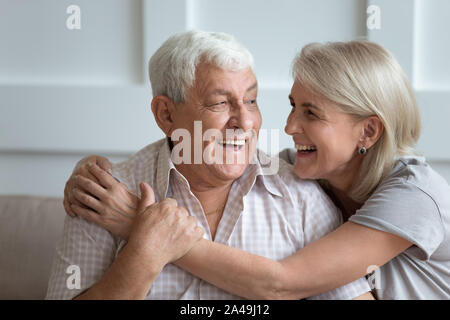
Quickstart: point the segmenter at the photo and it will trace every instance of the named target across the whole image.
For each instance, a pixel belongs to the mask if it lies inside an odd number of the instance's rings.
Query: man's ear
[[[151,104],[151,108],[158,126],[159,126],[162,131],[166,134],[166,136],[170,137],[172,131],[173,125],[173,121],[172,116],[174,112],[175,105],[171,99],[166,96],[158,95],[160,96],[155,96],[152,100]]]
[[[378,116],[371,116],[364,120],[363,135],[361,139],[365,148],[368,149],[374,145],[379,139],[382,135],[384,131],[384,126],[382,122]]]

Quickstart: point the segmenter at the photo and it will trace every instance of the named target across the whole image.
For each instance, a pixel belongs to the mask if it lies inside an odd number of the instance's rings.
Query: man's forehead
[[[234,71],[225,70],[215,67],[217,68],[204,72],[198,73],[196,79],[194,86],[198,90],[205,94],[226,95],[233,91],[237,88],[242,89],[245,91],[249,91],[256,90],[258,86],[256,78],[253,72],[250,68]]]

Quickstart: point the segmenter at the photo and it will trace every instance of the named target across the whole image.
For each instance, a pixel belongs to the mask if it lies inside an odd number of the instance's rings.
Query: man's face
[[[194,152],[202,152],[196,158],[201,160],[201,164],[181,164],[176,167],[184,173],[193,173],[203,181],[213,184],[219,181],[233,181],[243,174],[252,156],[261,124],[261,115],[257,103],[257,82],[254,74],[250,68],[234,71],[224,70],[210,64],[201,63],[197,68],[194,85],[190,88],[186,102],[176,106],[176,110],[172,115],[173,129],[183,128],[188,130],[191,136],[191,148],[192,152],[191,163],[194,163]],[[197,123],[197,129],[194,129],[194,121],[202,121]],[[205,163],[207,159],[215,159],[211,162]],[[198,147],[194,146],[197,138]],[[214,133],[209,138],[208,133]],[[198,128],[201,123],[201,132]],[[197,136],[201,134],[201,139]],[[219,133],[218,138],[215,133]]]

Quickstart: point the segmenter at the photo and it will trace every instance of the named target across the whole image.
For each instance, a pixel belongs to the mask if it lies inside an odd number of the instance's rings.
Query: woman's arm
[[[278,262],[210,241],[202,240],[183,257],[175,262],[179,266],[197,276],[229,292],[251,299],[298,299],[307,297],[331,290],[358,279],[367,274],[369,266],[381,266],[411,246],[410,242],[397,236],[384,232],[362,226],[348,221],[331,233],[312,243],[285,259]]]
[[[359,225],[351,222],[347,222],[329,234],[305,247],[286,259],[279,261],[275,261],[220,244],[205,240],[200,241],[182,258],[176,261],[177,265],[214,285],[234,294],[252,299],[297,299],[307,297],[331,290],[358,279],[367,274],[369,266],[381,266],[411,246],[410,242],[398,236]],[[87,169],[101,183],[98,185],[81,176],[74,178],[79,191],[74,193],[76,199],[86,206],[94,209],[94,211],[77,206],[72,209],[81,217],[92,222],[127,240],[133,214],[122,213],[117,207],[117,203],[128,203],[127,209],[134,204],[124,196],[125,192],[121,189],[126,188],[94,164]]]

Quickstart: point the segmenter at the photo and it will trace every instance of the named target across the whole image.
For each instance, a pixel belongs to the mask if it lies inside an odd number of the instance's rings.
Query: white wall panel
[[[249,48],[254,55],[256,66],[256,71],[261,87],[281,87],[290,88],[290,64],[296,53],[306,44],[310,42],[335,41],[346,41],[366,36],[365,21],[365,1],[357,0],[324,0],[320,1],[300,0],[268,0],[264,1],[254,0],[231,0],[227,1],[217,0],[199,0],[189,2],[192,4],[191,13],[193,17],[193,27],[204,30],[223,31],[234,35]]]
[[[447,40],[450,29],[450,20],[448,19],[450,10],[450,1],[440,0],[369,0],[368,3],[379,6],[381,13],[381,29],[369,31],[368,36],[369,40],[377,42],[389,49],[397,58],[404,69],[412,84],[415,91],[422,118],[422,133],[418,143],[417,149],[424,154],[427,159],[432,165],[436,165],[435,169],[450,182],[450,148],[448,148],[448,127],[450,119],[450,63],[448,57],[450,57],[450,46]]]
[[[49,152],[2,152],[0,155],[0,194],[24,194],[62,197],[65,183],[78,160],[87,155],[87,153],[70,153],[66,154]],[[103,153],[102,155],[106,156],[114,162],[122,161],[130,155],[107,154]]]
[[[416,58],[415,64],[416,79],[415,88],[422,91],[429,90],[450,91],[450,34],[450,1],[446,0],[416,0],[416,18],[415,22],[416,40],[415,52]]]
[[[0,123],[0,150],[6,150],[67,152],[132,152],[163,136],[156,124],[150,109],[151,93],[150,88],[142,86],[136,87],[64,87],[42,86],[38,87],[0,86],[0,94],[2,101]]]
[[[71,85],[106,85],[143,83],[143,77],[141,0],[129,1],[118,0],[100,1],[81,0],[77,1],[63,0],[50,0],[28,1],[8,0],[1,2],[0,36],[3,48],[0,52],[0,83],[6,84]],[[65,11],[72,3],[81,7],[81,30],[72,30],[66,29],[66,19],[70,16]]]
[[[289,111],[288,96],[291,83],[289,68],[294,55],[304,44],[314,41],[345,41],[366,36],[366,9],[368,4],[378,4],[381,9],[382,29],[368,32],[369,38],[384,45],[396,55],[414,83],[424,122],[423,136],[418,146],[442,174],[450,180],[450,149],[445,147],[449,113],[450,90],[449,65],[450,48],[447,40],[449,24],[446,19],[450,10],[448,1],[444,0],[341,0],[308,1],[304,0],[228,0],[95,0],[0,0],[0,193],[23,193],[61,196],[64,183],[76,161],[84,155],[96,152],[120,160],[147,144],[163,136],[154,121],[149,106],[151,95],[147,72],[147,61],[157,48],[172,34],[193,28],[232,33],[249,48],[255,56],[256,71],[260,84],[259,102],[263,116],[263,128],[280,130],[279,148],[292,147],[291,138],[284,134],[285,120]],[[81,30],[68,30],[65,25],[67,17],[66,8],[73,3],[81,7]]]

